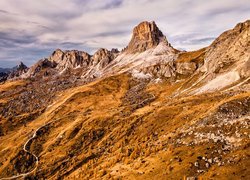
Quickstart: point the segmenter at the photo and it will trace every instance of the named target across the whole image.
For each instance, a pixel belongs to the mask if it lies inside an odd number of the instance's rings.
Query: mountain
[[[200,70],[205,73],[202,78],[205,79],[201,81],[211,81],[201,88],[200,87],[200,91],[207,90],[221,89],[231,85],[232,84],[241,82],[244,78],[247,82],[249,79],[250,73],[249,69],[250,65],[250,48],[249,50],[250,42],[249,38],[250,30],[250,22],[249,20],[245,22],[237,24],[234,29],[225,32],[221,35],[208,47],[206,52],[204,65]]]
[[[16,78],[17,78],[28,71],[28,67],[24,64],[22,63],[24,62],[20,62],[18,65],[12,68],[8,77],[9,79]]]
[[[249,136],[250,122],[250,76],[249,72],[250,44],[250,21],[248,20],[223,33],[210,45],[196,51],[185,52],[175,49],[170,43],[154,22],[143,22],[137,25],[132,32],[131,40],[126,48],[120,52],[116,49],[109,50],[102,48],[92,55],[83,51],[73,50],[56,50],[48,57],[40,60],[29,68],[21,64],[16,69],[17,73],[0,85],[0,178],[51,179],[196,179],[250,179],[249,164],[250,140]]]
[[[5,72],[0,72],[0,82],[3,82],[7,80],[8,76],[9,75]],[[3,71],[5,71],[4,69]]]
[[[20,62],[18,65],[12,68],[0,68],[0,82],[3,82],[7,80],[8,79],[12,79],[20,77],[20,76],[28,71],[28,67],[27,66],[22,63],[24,62]]]
[[[10,72],[10,68],[0,68],[0,82],[6,81],[8,77],[8,73]]]
[[[104,76],[112,74],[123,73],[132,69],[141,71],[144,68],[158,64],[167,63],[163,66],[169,66],[169,62],[175,60],[179,51],[173,48],[168,42],[166,38],[156,25],[155,22],[143,22],[134,28],[132,38],[127,47],[121,52],[116,49],[109,50],[102,48],[100,49],[92,55],[90,55],[83,51],[71,50],[63,51],[59,49],[55,50],[50,57],[44,59],[50,62],[54,65],[51,68],[55,70],[59,74],[70,73],[75,72],[78,76],[82,77],[86,81],[91,81],[94,79]],[[30,70],[22,77],[31,77],[39,72],[36,67],[37,63],[30,68]],[[166,67],[160,74],[164,76],[169,76],[170,72],[169,73]],[[145,61],[141,61],[142,56],[146,57]],[[36,69],[36,72],[33,71]]]
[[[11,70],[9,69],[11,68],[0,68],[0,73],[6,73]]]
[[[135,27],[133,31],[133,35],[131,40],[128,45],[126,49],[127,52],[134,53],[142,52],[148,49],[155,47],[162,42],[163,43],[167,44],[165,45],[169,45],[169,44],[166,38],[156,25],[154,21],[152,22],[148,22],[146,21],[139,24],[139,25]]]

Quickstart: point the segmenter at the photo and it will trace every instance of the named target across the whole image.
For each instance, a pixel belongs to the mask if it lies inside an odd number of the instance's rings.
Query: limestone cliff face
[[[164,42],[168,44],[169,45],[166,38],[156,25],[154,21],[153,22],[149,22],[145,21],[138,25],[133,29],[133,33],[131,41],[130,40],[129,44],[125,50],[125,51],[129,53],[133,53],[142,52],[146,50],[157,46],[160,42]]]
[[[46,57],[45,59],[42,59],[40,60],[32,66],[30,67],[27,73],[22,76],[25,77],[31,77],[36,75],[44,69],[48,69],[48,68],[52,69],[56,67],[57,63],[56,65],[56,62],[52,61],[49,61]],[[48,74],[48,71],[46,71],[45,70],[44,75]]]
[[[56,68],[61,71],[62,70],[66,69],[83,68],[88,68],[91,66],[96,66],[98,63],[100,68],[102,68],[106,66],[116,57],[119,52],[118,50],[114,49],[110,51],[106,49],[102,48],[101,48],[92,56],[87,53],[83,51],[72,50],[64,51],[63,51],[59,49],[55,50],[49,58],[49,61],[56,63]]]
[[[73,68],[82,67],[86,67],[89,65],[91,56],[87,53],[83,51],[72,50],[68,51],[63,51],[59,49],[55,50],[57,51],[52,52],[54,53],[49,57],[49,60],[56,63],[57,65],[56,69],[62,70],[66,68]]]
[[[102,48],[100,49],[92,56],[91,60],[91,64],[94,65],[98,65],[96,64],[100,63],[100,68],[104,68],[106,66],[117,56],[118,52],[119,51],[114,50],[114,49],[110,51],[106,49]]]
[[[205,56],[205,65],[203,70],[208,73],[222,73],[227,70],[231,68],[237,70],[243,76],[249,76],[249,68],[247,72],[245,68],[250,65],[250,20],[242,23],[237,24],[233,29],[225,32],[216,39],[208,48],[207,52]]]

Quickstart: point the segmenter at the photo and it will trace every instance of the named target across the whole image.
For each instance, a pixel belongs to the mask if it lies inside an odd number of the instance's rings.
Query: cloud
[[[1,43],[4,42],[8,43],[12,43],[12,46],[19,45],[23,45],[21,44],[25,45],[36,42],[36,37],[28,35],[23,34],[22,35],[20,31],[20,34],[9,33],[5,32],[0,32],[0,37]]]
[[[6,14],[10,14],[8,11],[2,10],[0,8],[0,13]]]
[[[123,0],[112,0],[110,1],[106,4],[105,5],[103,8],[104,9],[110,9],[119,7],[123,4]]]
[[[250,17],[250,5],[247,0],[212,0],[208,1],[192,0],[136,0],[65,0],[45,0],[41,1],[27,0],[1,0],[0,3],[0,50],[0,66],[14,66],[16,62],[21,60],[30,65],[42,58],[50,55],[56,48],[67,49],[75,49],[84,50],[92,54],[99,48],[104,47],[109,49],[114,47],[121,49],[127,45],[131,37],[133,27],[142,21],[147,20],[149,21],[154,20],[173,46],[180,49],[192,50],[201,48],[208,45],[219,35],[224,31],[233,27],[239,22],[244,21]]]
[[[117,36],[121,36],[125,34],[128,34],[128,32],[124,30],[121,30],[117,31],[103,32],[97,33],[92,35],[92,37],[102,37]]]

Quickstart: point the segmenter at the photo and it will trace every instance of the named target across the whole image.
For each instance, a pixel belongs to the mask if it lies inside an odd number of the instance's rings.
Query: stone
[[[196,161],[194,164],[195,167],[199,167],[199,163]]]
[[[213,163],[213,159],[211,158],[212,159],[208,159],[208,161],[211,165]]]
[[[209,165],[211,164],[207,163],[205,164],[206,168],[209,168],[211,166]]]
[[[197,63],[191,62],[185,62],[181,63],[176,63],[176,72],[182,75],[187,75],[191,74],[197,69],[196,64]]]

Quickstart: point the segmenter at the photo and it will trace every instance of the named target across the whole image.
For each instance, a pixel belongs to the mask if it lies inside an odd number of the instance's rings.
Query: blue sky
[[[226,30],[234,27],[237,23],[250,19],[250,5],[249,0],[154,0],[53,0],[0,0],[0,67],[11,67],[22,61],[29,66],[43,57],[48,57],[56,48],[84,50],[92,54],[98,49],[102,47],[110,49],[115,48],[121,49],[127,45],[131,37],[132,28],[142,21],[150,21],[154,20],[163,33],[167,36],[168,41],[176,48],[188,50],[194,50],[208,45],[219,35]]]

